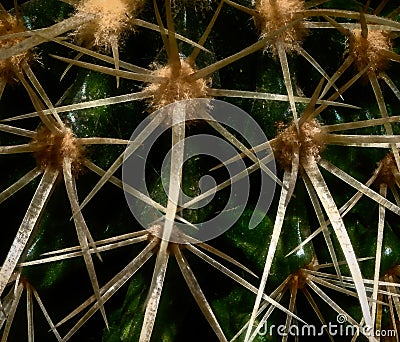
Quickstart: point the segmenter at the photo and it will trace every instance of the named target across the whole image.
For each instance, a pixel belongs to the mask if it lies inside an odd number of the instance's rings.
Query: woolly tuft
[[[304,10],[305,10],[304,1],[300,0],[257,0],[255,8],[258,12],[258,14],[255,18],[256,27],[261,31],[261,38],[287,25],[296,19],[296,14]],[[285,48],[289,51],[294,50],[296,46],[301,43],[306,33],[306,31],[301,21],[299,23],[280,34],[280,37],[285,44]],[[271,51],[275,56],[277,53],[273,43],[266,48],[266,49]]]
[[[131,21],[136,16],[143,6],[144,0],[83,0],[77,7],[76,17],[93,17],[93,19],[83,25],[75,32],[77,42],[83,45],[88,45],[92,44],[110,50],[112,40],[119,40],[123,33],[132,28]]]
[[[378,30],[369,30],[367,38],[363,37],[360,29],[356,29],[351,32],[349,50],[350,54],[354,59],[354,63],[359,72],[362,70],[370,63],[369,70],[376,72],[383,71],[388,66],[388,60],[382,53],[383,50],[392,50],[391,40],[386,32]]]
[[[14,55],[7,59],[0,61],[0,81],[7,83],[14,83],[19,81],[18,73],[22,72],[22,67],[24,63],[28,63],[31,58],[32,58],[32,54],[28,51],[15,55]],[[7,14],[7,16],[1,18],[0,23],[0,36],[6,35],[13,34],[26,31],[26,28],[22,22],[15,17]],[[8,39],[0,39],[0,49],[9,48],[21,42],[24,38],[12,38]]]
[[[279,165],[284,169],[291,169],[293,157],[296,145],[299,145],[299,153],[300,163],[304,163],[307,158],[312,157],[317,161],[319,160],[321,154],[325,148],[325,144],[324,140],[326,133],[322,126],[315,119],[310,122],[304,123],[300,128],[298,133],[296,127],[293,123],[289,126],[285,128],[278,134],[276,143],[274,146],[275,157]]]
[[[180,69],[174,65],[167,65],[157,69],[152,73],[155,75],[166,79],[160,83],[153,83],[147,86],[146,90],[152,93],[152,97],[150,100],[150,106],[152,110],[158,110],[169,104],[177,101],[198,98],[203,98],[207,97],[207,91],[211,81],[208,79],[198,79],[196,80],[188,77],[196,71],[188,62],[183,59],[180,59]]]
[[[35,150],[34,155],[38,166],[44,169],[50,167],[55,169],[62,170],[62,167],[64,158],[69,158],[72,162],[72,171],[75,176],[82,171],[82,164],[84,148],[77,140],[71,129],[65,128],[63,134],[55,134],[45,127],[40,127],[37,132],[36,136],[30,143]]]
[[[390,187],[396,185],[396,176],[399,177],[399,174],[393,152],[391,152],[382,159],[379,163],[380,168],[381,168],[375,183],[379,185],[381,184],[385,184]]]

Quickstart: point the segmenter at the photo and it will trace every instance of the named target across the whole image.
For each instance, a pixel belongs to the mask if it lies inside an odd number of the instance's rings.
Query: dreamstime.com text
[[[368,326],[363,326],[353,325],[347,322],[347,316],[340,314],[337,317],[337,322],[329,322],[326,324],[320,326],[310,325],[305,325],[299,326],[295,324],[290,325],[287,330],[286,325],[268,325],[266,320],[258,332],[259,335],[264,336],[268,335],[271,336],[275,335],[282,336],[288,335],[291,336],[321,336],[325,334],[328,334],[332,336],[355,336],[363,335],[369,337],[394,337],[397,332],[393,329],[388,329],[378,330]]]

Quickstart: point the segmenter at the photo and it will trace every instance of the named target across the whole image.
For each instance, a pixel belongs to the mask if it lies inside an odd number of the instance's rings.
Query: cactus
[[[2,223],[0,286],[0,329],[3,340],[181,341],[193,338],[208,341],[343,340],[393,341],[398,340],[400,256],[399,252],[400,178],[399,132],[400,108],[398,36],[400,29],[400,5],[397,1],[283,0],[232,1],[58,0],[1,1],[0,6],[0,207]]]

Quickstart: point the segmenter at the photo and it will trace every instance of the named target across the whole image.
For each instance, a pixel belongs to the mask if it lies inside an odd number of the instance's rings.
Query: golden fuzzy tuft
[[[77,41],[81,44],[92,44],[96,46],[102,47],[108,50],[113,40],[118,40],[123,33],[132,28],[131,21],[136,16],[143,6],[145,0],[83,0],[77,7],[76,16],[86,18],[94,17],[93,19],[79,27],[75,33]]]
[[[349,53],[354,59],[354,63],[359,72],[370,64],[369,68],[368,70],[376,72],[384,70],[388,64],[388,60],[382,53],[383,50],[392,50],[392,44],[389,36],[385,31],[377,30],[369,30],[367,38],[363,37],[360,29],[356,29],[351,32],[349,43]]]
[[[385,184],[390,187],[395,185],[396,183],[396,175],[399,176],[399,174],[393,152],[391,152],[382,159],[379,163],[380,170],[377,178],[375,182],[375,184],[379,185],[381,184]]]
[[[22,71],[22,67],[24,63],[28,63],[32,57],[32,54],[28,51],[12,56],[7,59],[0,61],[0,81],[7,83],[14,83],[19,81],[18,74]],[[18,33],[26,31],[26,28],[24,24],[14,16],[9,15],[0,19],[0,36]],[[25,38],[12,38],[8,39],[0,39],[0,49],[9,48],[21,42]]]
[[[322,152],[325,148],[325,139],[326,133],[322,126],[315,119],[310,122],[304,123],[300,128],[298,133],[296,127],[293,122],[290,126],[285,128],[278,134],[276,143],[274,146],[275,157],[279,165],[284,169],[291,169],[295,148],[297,144],[299,147],[299,153],[300,163],[304,162],[307,158],[312,157],[318,161]]]
[[[169,65],[156,69],[153,73],[155,75],[166,79],[160,83],[152,83],[145,88],[152,94],[150,101],[151,110],[158,110],[169,104],[177,101],[184,100],[207,97],[207,91],[211,81],[208,79],[200,79],[194,80],[188,76],[192,74],[196,71],[188,62],[181,58],[180,63],[180,68],[175,66]]]
[[[29,143],[35,149],[34,156],[38,166],[43,169],[50,167],[61,171],[63,166],[63,160],[68,157],[72,163],[72,173],[75,175],[79,174],[82,170],[82,163],[84,151],[84,147],[79,142],[76,138],[71,129],[67,128],[64,129],[63,133],[59,134],[52,133],[47,127],[40,127],[37,131],[35,138]]]
[[[304,1],[302,0],[257,0],[255,8],[258,14],[255,18],[256,27],[261,31],[261,37],[263,37],[274,32],[289,24],[296,19],[296,14],[301,11],[305,10]],[[306,33],[303,23],[300,21],[299,23],[288,29],[279,35],[285,44],[285,48],[289,51],[294,50],[296,46],[300,44]],[[277,53],[274,44],[267,47],[275,56]]]

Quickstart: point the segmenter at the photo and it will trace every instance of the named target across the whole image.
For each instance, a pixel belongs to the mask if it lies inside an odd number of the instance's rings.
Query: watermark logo
[[[249,173],[262,168],[259,188],[251,188],[252,196],[257,193],[259,197],[254,211],[256,215],[251,218],[249,228],[253,228],[259,224],[267,212],[272,201],[275,189],[274,178],[276,171],[273,154],[263,130],[251,116],[241,109],[223,101],[207,99],[193,99],[173,103],[155,112],[138,125],[131,137],[131,142],[125,150],[122,176],[126,198],[130,209],[137,221],[145,228],[162,238],[162,229],[154,229],[164,224],[166,217],[165,207],[163,208],[152,199],[146,183],[146,168],[149,167],[147,161],[162,137],[178,134],[172,127],[185,126],[187,130],[181,139],[176,138],[170,150],[160,156],[162,166],[160,172],[163,191],[168,200],[173,200],[178,209],[176,214],[180,215],[183,209],[197,210],[209,204],[216,194],[217,186],[222,184],[230,189],[230,195],[226,202],[225,207],[211,218],[204,222],[191,223],[175,217],[172,232],[167,239],[172,242],[181,243],[190,238],[200,241],[205,241],[215,238],[231,227],[240,217],[245,208],[249,198],[250,188]],[[184,164],[190,159],[202,155],[210,157],[222,164],[228,175],[225,181],[216,181],[211,175],[205,175],[200,179],[199,186],[202,194],[193,198],[184,193],[181,188],[171,190],[171,175],[181,172]],[[208,126],[206,130],[207,134],[186,134],[192,124]],[[246,164],[241,153],[247,155],[252,162]],[[176,200],[172,199],[171,192]]]
[[[341,313],[336,316],[336,322],[328,322],[325,324],[320,326],[312,325],[304,325],[300,326],[296,324],[289,325],[287,328],[286,325],[276,325],[272,324],[270,325],[265,321],[259,327],[258,335],[263,336],[271,336],[275,335],[280,336],[301,336],[305,337],[329,335],[333,337],[336,336],[345,336],[350,337],[362,335],[369,337],[396,337],[396,330],[392,329],[375,329],[367,325],[361,326],[351,319],[348,318],[347,315]]]

